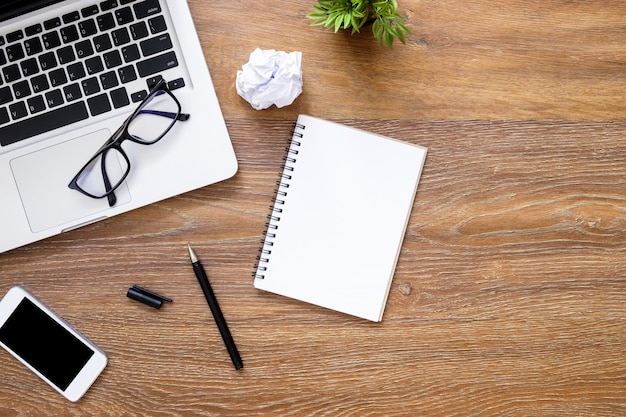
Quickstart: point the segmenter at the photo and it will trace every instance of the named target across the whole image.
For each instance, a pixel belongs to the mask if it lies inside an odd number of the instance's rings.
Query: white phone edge
[[[70,401],[75,402],[79,400],[86,392],[106,366],[108,360],[106,354],[34,296],[21,286],[15,286],[10,289],[0,301],[0,327],[3,325],[24,298],[27,298],[79,340],[95,352],[64,392],[8,347],[1,342],[0,345],[34,373],[47,383],[54,389]]]

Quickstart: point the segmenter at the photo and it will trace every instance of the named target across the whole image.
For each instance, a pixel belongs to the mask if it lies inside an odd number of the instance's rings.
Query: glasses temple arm
[[[107,192],[111,192],[107,195],[107,199],[110,207],[114,206],[116,202],[116,197],[114,193],[109,191],[113,190],[106,171],[105,163],[106,159],[106,152],[105,150],[101,158],[101,172],[103,177],[105,189]]]
[[[179,113],[170,112],[155,110],[149,110],[143,109],[138,112],[138,114],[149,114],[161,116],[166,117],[172,119],[176,118],[176,120],[181,121],[186,121],[189,119],[190,115],[186,113],[182,113],[178,114]]]

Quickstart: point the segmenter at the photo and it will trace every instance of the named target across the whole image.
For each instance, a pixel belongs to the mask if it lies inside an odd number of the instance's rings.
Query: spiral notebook
[[[285,161],[254,275],[254,287],[373,321],[381,321],[427,151],[424,147],[418,146],[306,115],[299,115]]]

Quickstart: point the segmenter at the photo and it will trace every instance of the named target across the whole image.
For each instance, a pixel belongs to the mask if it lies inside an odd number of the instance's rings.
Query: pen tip
[[[190,257],[192,263],[199,261],[196,255],[192,249],[189,243],[187,244]]]

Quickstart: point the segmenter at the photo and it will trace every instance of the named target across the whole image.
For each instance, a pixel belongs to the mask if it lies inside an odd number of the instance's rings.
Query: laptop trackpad
[[[71,222],[78,224],[87,220],[87,216],[102,212],[103,218],[110,208],[107,199],[94,199],[68,187],[69,183],[76,174],[110,136],[111,132],[107,128],[99,131],[86,135],[13,159],[10,163],[13,174],[31,230],[36,233],[60,225],[72,226]],[[125,182],[115,192],[117,199],[116,207],[132,200],[127,186]]]

